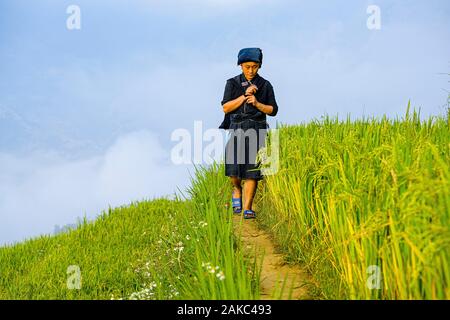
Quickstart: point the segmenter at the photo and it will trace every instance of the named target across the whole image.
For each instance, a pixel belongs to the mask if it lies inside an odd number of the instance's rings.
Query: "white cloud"
[[[9,154],[0,154],[0,165],[2,169],[0,173],[0,243],[24,240],[22,238],[51,232],[56,224],[63,225],[76,222],[77,217],[93,218],[108,208],[126,204],[136,200],[151,199],[158,196],[173,196],[177,186],[183,191],[189,176],[188,166],[173,166],[169,161],[170,152],[164,149],[153,134],[147,131],[136,131],[121,137],[102,155],[76,161],[67,161],[55,152],[40,152],[29,155],[25,158]]]

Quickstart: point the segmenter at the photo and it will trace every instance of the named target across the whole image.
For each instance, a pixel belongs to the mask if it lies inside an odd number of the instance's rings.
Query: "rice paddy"
[[[402,119],[375,118],[354,120],[325,117],[305,124],[279,126],[280,164],[277,174],[268,176],[259,184],[257,198],[258,224],[273,236],[289,263],[303,265],[317,284],[317,299],[450,299],[450,124],[448,115],[421,120],[416,111],[410,113],[409,108]],[[177,195],[175,201],[164,198],[139,201],[105,211],[93,222],[84,221],[76,229],[53,236],[44,236],[0,249],[0,299],[260,299],[260,273],[258,260],[244,253],[244,245],[233,231],[231,207],[223,205],[230,201],[231,186],[224,174],[223,164],[197,168],[189,189]]]
[[[403,119],[390,120],[385,117],[378,119],[365,119],[354,121],[326,117],[321,121],[280,128],[280,169],[278,174],[267,177],[260,206],[265,209],[259,214],[263,224],[272,231],[291,261],[304,263],[319,283],[325,299],[450,299],[450,125],[448,117],[435,117],[421,122],[418,112],[409,113],[409,105],[406,115]]]

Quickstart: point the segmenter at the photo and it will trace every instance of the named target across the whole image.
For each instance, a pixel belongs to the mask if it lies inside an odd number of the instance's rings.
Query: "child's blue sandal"
[[[242,209],[242,201],[240,197],[238,198],[232,198],[232,203],[233,211],[236,215],[237,214],[241,213]]]
[[[252,210],[244,210],[244,219],[249,219],[256,218],[256,212]]]

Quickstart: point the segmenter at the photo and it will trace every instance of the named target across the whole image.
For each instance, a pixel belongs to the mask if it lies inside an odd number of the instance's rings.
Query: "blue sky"
[[[170,194],[189,185],[191,165],[174,166],[170,161],[171,133],[179,127],[192,131],[194,121],[201,120],[204,128],[217,128],[223,118],[220,104],[226,79],[241,72],[236,63],[238,49],[245,47],[261,47],[265,56],[260,74],[273,84],[280,110],[276,118],[269,118],[269,123],[297,123],[319,118],[326,113],[334,115],[401,117],[410,98],[414,107],[420,107],[423,116],[442,114],[448,90],[448,78],[438,73],[450,72],[450,5],[449,1],[331,1],[249,0],[121,1],[1,0],[0,5],[0,243],[15,241],[44,232],[51,232],[55,224],[71,223],[79,216],[93,217],[109,206],[126,204],[135,200]],[[81,8],[81,30],[66,29],[67,7],[74,4]],[[369,30],[366,25],[368,4],[381,8],[381,30]]]

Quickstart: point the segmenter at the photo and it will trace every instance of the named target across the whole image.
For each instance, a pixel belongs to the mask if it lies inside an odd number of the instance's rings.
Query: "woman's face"
[[[252,80],[256,75],[260,67],[260,64],[256,62],[254,62],[248,61],[250,62],[245,62],[241,64],[241,67],[244,74],[247,79],[248,80]]]

